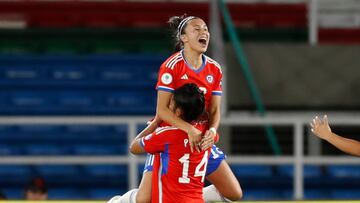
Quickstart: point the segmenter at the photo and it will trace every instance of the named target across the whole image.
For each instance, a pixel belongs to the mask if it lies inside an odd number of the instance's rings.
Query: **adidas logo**
[[[180,78],[186,80],[188,79],[188,76],[185,74]]]

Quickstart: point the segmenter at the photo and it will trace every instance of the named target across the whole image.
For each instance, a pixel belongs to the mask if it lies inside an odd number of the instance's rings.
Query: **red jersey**
[[[183,54],[183,50],[174,54],[167,59],[161,66],[159,72],[157,85],[156,86],[157,90],[172,92],[176,89],[187,83],[193,83],[197,85],[205,94],[205,101],[206,108],[207,110],[211,101],[211,96],[216,95],[221,96],[222,94],[221,79],[222,81],[222,74],[220,66],[217,62],[203,54],[203,62],[202,66],[198,69],[193,69],[185,60]]]
[[[158,153],[160,154],[154,162],[152,184],[152,203],[156,203],[160,202],[167,203],[204,203],[202,192],[208,160],[210,153],[210,149],[202,152],[191,152],[187,133],[175,127],[169,126],[159,128],[153,133],[141,139],[141,144],[148,153]],[[200,130],[204,131],[206,127],[202,126]]]

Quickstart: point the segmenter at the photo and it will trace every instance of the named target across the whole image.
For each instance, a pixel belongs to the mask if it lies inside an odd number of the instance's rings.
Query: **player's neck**
[[[198,69],[202,66],[203,61],[202,60],[202,53],[199,53],[195,51],[190,49],[191,48],[186,49],[186,47],[183,52],[183,55],[187,63],[193,67],[193,68]]]

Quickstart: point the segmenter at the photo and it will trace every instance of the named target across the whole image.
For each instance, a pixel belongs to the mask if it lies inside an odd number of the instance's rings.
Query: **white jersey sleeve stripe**
[[[175,60],[177,60],[180,56],[181,58],[181,54],[178,54],[176,55],[170,59],[168,61],[165,66],[168,67],[169,67],[170,63],[171,63]]]
[[[165,91],[169,92],[173,92],[174,90],[174,89],[169,87],[163,86],[158,86],[158,88],[156,89]]]
[[[176,130],[179,128],[174,127],[166,126],[168,127],[159,128],[156,130],[156,134],[159,134],[166,131],[171,130]]]
[[[169,68],[173,69],[176,64],[183,59],[181,58],[178,59],[171,64]]]

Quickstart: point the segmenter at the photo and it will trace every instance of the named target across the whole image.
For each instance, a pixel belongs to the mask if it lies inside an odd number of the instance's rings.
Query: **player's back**
[[[209,154],[209,150],[198,152],[197,151],[191,152],[188,137],[188,135],[183,131],[173,127],[166,127],[158,131],[158,134],[166,137],[167,143],[164,152],[160,153],[159,162],[155,161],[154,168],[153,181],[157,181],[156,187],[157,187],[159,194],[159,199],[162,199],[164,203],[172,202],[183,203],[181,202],[192,203],[203,203],[202,192],[206,170]]]

